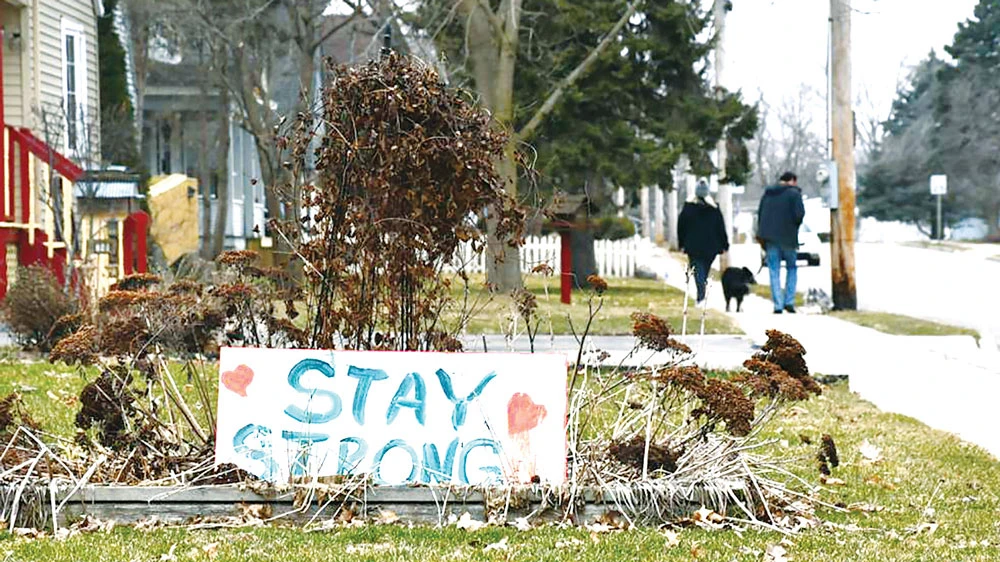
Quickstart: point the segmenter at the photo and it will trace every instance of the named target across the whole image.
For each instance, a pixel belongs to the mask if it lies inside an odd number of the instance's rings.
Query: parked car
[[[821,262],[821,253],[823,246],[818,234],[811,230],[808,225],[803,223],[800,227],[798,237],[800,243],[797,254],[797,261],[806,261],[809,266],[819,266]]]
[[[798,236],[799,242],[799,247],[797,253],[797,262],[805,261],[808,266],[819,266],[821,262],[821,253],[823,253],[823,245],[817,233],[812,230],[807,224],[800,225]],[[757,231],[756,217],[754,217],[753,232]],[[764,262],[764,251],[761,247],[761,255],[762,265]]]

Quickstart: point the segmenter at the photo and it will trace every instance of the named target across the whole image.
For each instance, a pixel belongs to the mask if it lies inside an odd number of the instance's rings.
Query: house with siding
[[[93,254],[94,244],[81,244],[81,239],[92,240],[94,236],[81,236],[75,185],[84,176],[84,170],[100,163],[99,84],[96,22],[103,9],[99,0],[0,0],[0,129],[2,133],[2,154],[0,158],[0,185],[3,191],[0,206],[0,299],[15,279],[18,266],[38,264],[49,268],[62,283],[71,273],[84,267]],[[134,255],[141,234],[134,228],[125,243]]]
[[[154,238],[167,262],[172,264],[182,253],[195,252],[215,230],[221,205],[225,207],[224,249],[260,249],[268,246],[265,186],[261,181],[260,162],[253,135],[239,125],[234,108],[223,107],[215,87],[201,70],[196,49],[178,49],[159,60],[150,61],[142,95],[142,134],[141,159],[153,178],[149,189]],[[324,17],[323,34],[326,38],[318,50],[314,80],[317,87],[326,81],[324,59],[331,56],[338,62],[356,64],[377,56],[381,46],[370,23],[362,20],[343,26],[345,15]],[[299,76],[293,47],[289,44],[275,53],[268,75],[273,104],[279,114],[291,115],[299,101]],[[178,230],[190,228],[197,224],[199,236],[177,236]],[[219,127],[226,127],[227,135],[220,135]],[[219,142],[220,138],[228,138],[228,144]],[[211,213],[207,222],[204,218],[204,212]],[[221,182],[226,182],[226,189],[219,189]]]

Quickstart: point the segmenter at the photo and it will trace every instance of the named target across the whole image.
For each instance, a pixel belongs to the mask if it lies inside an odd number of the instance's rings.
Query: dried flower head
[[[700,395],[705,391],[706,385],[706,377],[699,367],[695,365],[690,366],[668,367],[659,371],[654,375],[653,380],[671,386],[685,390],[695,395]]]
[[[156,275],[148,273],[140,273],[127,276],[110,286],[110,291],[144,291],[162,282],[162,278]]]
[[[217,257],[216,261],[222,265],[237,268],[245,268],[256,264],[260,257],[257,252],[250,250],[233,250],[224,252]]]
[[[152,302],[160,298],[160,294],[148,291],[119,290],[110,292],[98,301],[98,310],[101,312],[126,312],[130,307]]]
[[[729,381],[718,379],[710,379],[701,395],[702,406],[692,411],[692,416],[704,415],[709,421],[710,425],[717,421],[725,422],[727,431],[734,436],[745,436],[749,434],[752,428],[751,423],[754,417],[754,402],[735,384]]]
[[[536,296],[526,289],[522,287],[512,291],[511,296],[519,315],[525,322],[530,324],[532,318],[538,306]]]
[[[671,337],[672,331],[668,322],[664,319],[651,313],[633,312],[631,316],[633,323],[633,334],[638,340],[640,346],[656,351],[670,350],[678,353],[691,353],[691,348]]]
[[[50,355],[50,362],[62,361],[68,364],[93,365],[97,360],[99,351],[98,344],[98,330],[92,325],[85,325],[72,334],[61,339],[55,346]]]
[[[603,278],[596,274],[588,275],[586,279],[588,283],[598,295],[601,295],[608,290],[608,283]]]
[[[734,380],[747,385],[754,396],[778,398],[795,401],[808,399],[810,395],[822,393],[821,386],[809,375],[809,371],[804,359],[805,350],[798,341],[788,335],[775,330],[767,330],[768,340],[762,350],[743,363],[748,372],[737,375]]]
[[[535,274],[539,274],[545,276],[549,276],[553,275],[554,271],[551,265],[547,263],[540,263],[532,268],[531,272]]]

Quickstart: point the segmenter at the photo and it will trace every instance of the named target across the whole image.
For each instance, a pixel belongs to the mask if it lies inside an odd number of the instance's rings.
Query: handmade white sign
[[[228,348],[221,351],[215,463],[231,463],[267,481],[287,482],[289,478],[368,473],[379,484],[419,483],[494,484],[536,481],[560,484],[566,476],[566,358],[555,354],[371,352]]]

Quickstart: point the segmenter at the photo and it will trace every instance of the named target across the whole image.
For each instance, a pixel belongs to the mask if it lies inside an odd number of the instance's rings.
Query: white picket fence
[[[594,245],[597,272],[601,277],[611,278],[634,277],[638,255],[650,242],[637,236],[618,240],[595,240]],[[528,273],[538,265],[547,264],[558,274],[560,263],[560,238],[557,234],[542,237],[528,236],[520,250],[521,272]],[[474,253],[470,243],[463,243],[458,249],[455,259],[449,269],[456,270],[463,267],[467,273],[484,273],[486,269],[486,252]]]

